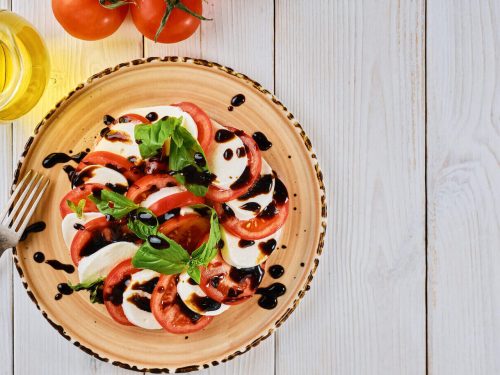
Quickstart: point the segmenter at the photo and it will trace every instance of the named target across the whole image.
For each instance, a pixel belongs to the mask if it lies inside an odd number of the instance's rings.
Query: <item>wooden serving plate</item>
[[[93,76],[56,105],[35,129],[35,136],[28,141],[17,171],[14,183],[30,169],[41,171],[50,178],[51,184],[33,220],[46,222],[47,227],[43,232],[32,234],[14,250],[14,260],[28,294],[49,322],[62,335],[86,352],[100,359],[129,369],[158,372],[191,371],[218,364],[245,352],[273,333],[293,311],[306,291],[316,269],[323,245],[326,228],[326,205],[322,175],[308,137],[293,116],[271,93],[249,78],[219,64],[187,58],[168,57],[137,60],[108,69]],[[64,263],[72,262],[62,238],[60,227],[59,202],[71,186],[60,164],[50,169],[42,168],[42,160],[52,152],[78,152],[92,147],[101,128],[103,114],[117,114],[129,108],[175,103],[181,101],[191,101],[203,108],[209,116],[221,123],[238,127],[251,134],[255,131],[263,131],[274,145],[262,154],[285,183],[290,194],[290,212],[279,247],[268,260],[267,265],[280,264],[285,268],[285,274],[277,281],[286,285],[287,291],[274,310],[266,310],[258,306],[256,297],[225,312],[203,330],[190,335],[175,335],[162,331],[149,331],[114,323],[103,306],[90,304],[87,292],[74,293],[56,301],[57,285],[68,280],[74,283],[78,282],[77,273],[69,274],[56,270],[44,263],[36,263],[33,259],[34,252],[43,251],[47,259],[56,259]],[[247,102],[231,111],[227,110],[232,97],[240,93],[245,95]],[[262,287],[276,281],[266,274]]]

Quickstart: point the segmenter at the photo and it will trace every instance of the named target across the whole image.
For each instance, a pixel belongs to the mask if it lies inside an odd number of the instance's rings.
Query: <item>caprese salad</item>
[[[119,324],[133,325],[147,329],[163,329],[172,333],[188,333],[203,329],[216,316],[221,314],[232,306],[246,301],[254,295],[264,275],[266,260],[276,248],[288,213],[289,200],[286,187],[263,157],[257,141],[263,136],[253,137],[236,128],[217,123],[195,104],[185,102],[172,105],[134,109],[115,117],[105,114],[103,128],[93,150],[87,154],[69,176],[72,188],[61,200],[62,234],[78,272],[80,284],[70,286],[75,290],[89,290],[91,302],[104,304],[111,317]],[[266,149],[270,147],[266,138]]]

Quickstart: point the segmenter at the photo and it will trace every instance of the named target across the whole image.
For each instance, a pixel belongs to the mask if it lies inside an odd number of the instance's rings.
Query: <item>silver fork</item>
[[[50,181],[48,178],[37,172],[30,170],[18,184],[0,216],[0,257],[8,249],[17,245],[45,191]]]

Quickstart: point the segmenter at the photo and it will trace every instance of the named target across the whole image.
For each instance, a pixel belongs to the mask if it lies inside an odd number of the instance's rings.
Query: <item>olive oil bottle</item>
[[[49,58],[45,44],[36,30],[28,21],[12,12],[0,9],[0,122],[9,122],[25,114],[34,107],[42,95],[48,81],[50,70]]]

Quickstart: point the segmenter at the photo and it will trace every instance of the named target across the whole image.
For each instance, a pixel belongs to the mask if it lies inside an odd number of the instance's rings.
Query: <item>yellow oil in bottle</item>
[[[9,11],[0,10],[0,122],[8,122],[22,116],[34,107],[42,95],[47,83],[50,71],[49,57],[44,43],[35,28],[27,21],[21,17]]]

